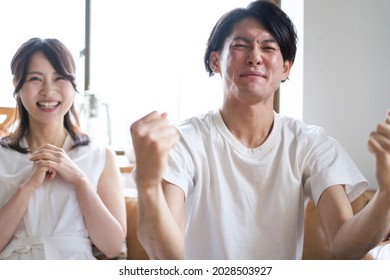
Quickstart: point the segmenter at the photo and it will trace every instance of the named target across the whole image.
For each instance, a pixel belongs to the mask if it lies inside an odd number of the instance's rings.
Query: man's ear
[[[292,62],[288,60],[285,60],[283,64],[283,68],[282,79],[280,80],[284,81],[288,79],[290,71],[292,67]]]
[[[214,73],[220,73],[220,64],[219,57],[220,57],[218,52],[214,51],[210,53],[209,60],[209,64]]]

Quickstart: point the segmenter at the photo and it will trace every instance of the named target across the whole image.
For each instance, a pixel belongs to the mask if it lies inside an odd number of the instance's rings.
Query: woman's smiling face
[[[57,122],[62,126],[64,117],[69,110],[73,103],[75,91],[71,82],[57,73],[48,59],[44,55],[42,52],[37,52],[32,57],[28,69],[24,84],[18,93],[25,108],[29,115],[29,122],[36,121],[43,124]]]

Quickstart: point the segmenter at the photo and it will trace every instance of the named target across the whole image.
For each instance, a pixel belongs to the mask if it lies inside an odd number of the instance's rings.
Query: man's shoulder
[[[214,111],[209,111],[209,112],[191,117],[174,125],[179,131],[180,133],[185,135],[190,134],[199,133],[210,130],[211,126],[213,126],[213,119],[215,116],[216,112]]]
[[[326,133],[325,129],[321,127],[321,126],[308,124],[300,120],[286,116],[277,115],[277,119],[278,118],[280,123],[281,129],[294,135],[297,137],[313,137],[324,136],[327,134]]]

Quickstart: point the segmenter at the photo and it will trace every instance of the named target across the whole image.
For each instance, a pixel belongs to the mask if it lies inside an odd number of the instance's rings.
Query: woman
[[[11,65],[19,118],[19,124],[15,131],[0,141],[0,259],[94,259],[92,252],[92,243],[108,257],[114,257],[119,254],[126,234],[125,207],[119,169],[116,164],[114,154],[109,148],[99,146],[91,141],[87,135],[81,132],[73,101],[77,91],[75,81],[75,65],[71,53],[59,40],[33,38],[24,43],[18,50],[12,60]]]

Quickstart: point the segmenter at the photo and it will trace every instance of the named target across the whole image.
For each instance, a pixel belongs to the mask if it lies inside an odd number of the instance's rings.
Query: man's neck
[[[264,143],[270,134],[272,130],[274,119],[274,113],[272,108],[262,108],[259,106],[252,108],[234,108],[226,106],[223,106],[221,110],[221,114],[224,121],[226,125],[229,130],[236,138],[239,141],[248,148],[254,148],[259,146]]]

